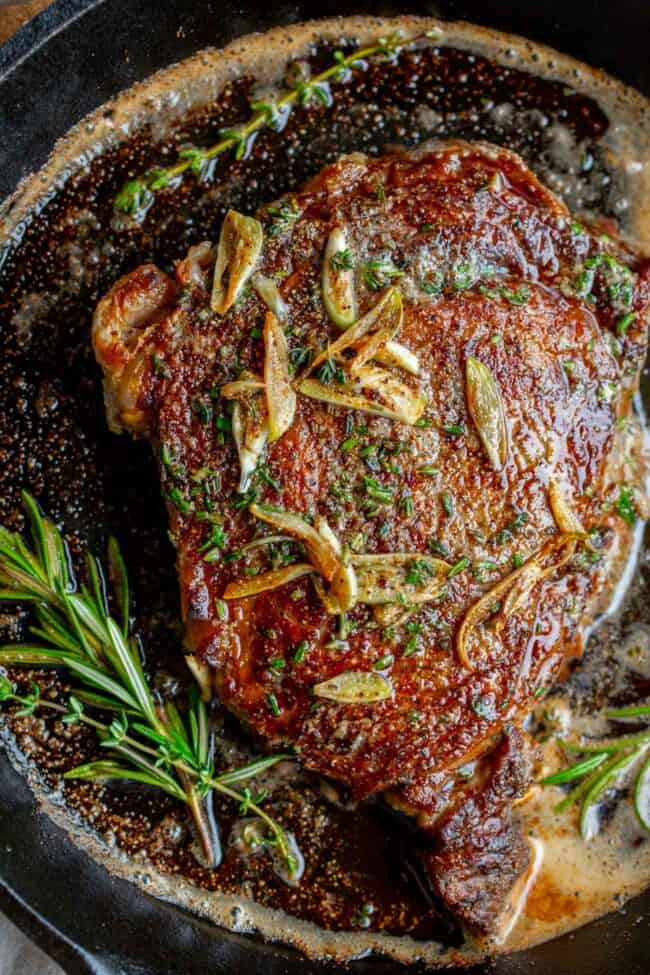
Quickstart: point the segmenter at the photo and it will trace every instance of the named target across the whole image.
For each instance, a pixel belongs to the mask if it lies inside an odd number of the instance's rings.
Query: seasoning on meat
[[[188,277],[179,264],[183,301],[173,281],[150,267],[120,280],[97,308],[94,347],[105,374],[109,423],[149,437],[158,456],[178,562],[187,648],[212,670],[216,694],[250,731],[270,745],[291,742],[305,767],[348,784],[357,800],[382,791],[391,803],[419,819],[425,862],[436,893],[468,926],[492,929],[510,887],[526,866],[527,853],[510,806],[529,783],[528,741],[518,726],[538,691],[562,677],[566,659],[580,652],[583,634],[609,576],[609,554],[631,528],[617,513],[625,489],[615,458],[621,420],[629,411],[645,349],[650,300],[649,268],[614,239],[572,230],[568,212],[513,153],[489,146],[458,143],[377,159],[349,156],[326,168],[299,193],[256,216],[267,231],[253,270],[277,289],[236,288],[224,314],[211,312],[209,265]],[[273,217],[284,205],[296,215],[280,235],[273,232]],[[268,326],[268,294],[276,308]],[[468,780],[459,772],[476,762]],[[153,365],[164,355],[164,375]]]

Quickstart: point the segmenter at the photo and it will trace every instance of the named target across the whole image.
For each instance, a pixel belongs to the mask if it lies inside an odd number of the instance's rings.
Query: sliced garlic
[[[316,697],[324,698],[342,703],[361,704],[377,702],[390,697],[392,693],[391,683],[385,677],[377,673],[351,670],[344,672],[314,686],[313,693]]]
[[[337,601],[341,612],[346,612],[352,609],[356,604],[358,597],[358,585],[356,572],[352,565],[342,565],[331,580],[330,589],[333,598]]]
[[[402,611],[407,604],[415,605],[432,601],[442,592],[451,566],[446,562],[420,553],[391,553],[370,555],[353,556],[351,561],[357,573],[359,602],[375,606],[391,604],[398,604]],[[422,584],[417,584],[407,581],[415,565],[420,565],[423,577]]]
[[[456,636],[456,651],[460,661],[467,669],[472,669],[467,646],[470,634],[475,627],[494,611],[494,606],[504,599],[497,625],[497,630],[501,628],[508,617],[517,611],[536,584],[554,573],[568,562],[575,552],[577,541],[575,535],[561,535],[551,539],[534,555],[520,567],[512,571],[492,587],[467,611]],[[559,554],[558,559],[549,565],[544,565],[546,560]]]
[[[394,341],[388,341],[384,347],[375,355],[375,359],[383,365],[400,368],[416,376],[420,375],[420,363],[418,357],[403,345]]]
[[[488,368],[480,360],[470,356],[466,362],[466,383],[468,408],[492,467],[498,471],[504,467],[508,456],[508,437],[502,393],[498,382]]]
[[[549,497],[551,509],[558,528],[566,534],[573,534],[577,536],[586,537],[587,532],[575,513],[570,507],[559,485],[553,481],[549,481]]]
[[[291,383],[288,348],[284,332],[273,312],[267,312],[264,328],[265,357],[264,376],[269,423],[269,442],[276,442],[292,425],[296,409],[296,394]]]
[[[286,304],[280,294],[276,281],[272,278],[260,273],[253,274],[251,284],[259,296],[265,303],[270,311],[275,315],[278,320],[283,321],[286,319],[288,310]]]
[[[267,591],[271,591],[296,580],[304,576],[314,572],[314,567],[308,563],[296,563],[291,565],[229,584],[224,591],[223,598],[229,600],[249,597]]]
[[[251,504],[249,510],[255,517],[292,536],[299,539],[305,546],[315,568],[329,583],[339,569],[341,564],[337,553],[330,542],[325,538],[311,525],[298,515],[290,512],[273,510],[269,507],[255,504]]]
[[[330,233],[325,250],[321,279],[323,300],[328,316],[339,327],[346,328],[354,323],[358,316],[355,289],[355,277],[353,268],[336,268],[336,257],[349,250],[347,232],[344,227],[337,227]]]
[[[328,385],[311,378],[303,380],[299,387],[299,392],[308,397],[337,406],[386,417],[413,425],[425,410],[426,402],[412,390],[393,379],[387,371],[365,367],[356,385]],[[362,395],[363,386],[381,392],[381,399],[372,400]]]
[[[217,251],[211,302],[211,310],[220,314],[225,314],[238,298],[256,265],[262,250],[263,240],[263,232],[261,223],[253,218],[245,216],[233,210],[229,210],[222,225]]]
[[[364,389],[368,389],[376,393],[380,398],[390,409],[397,418],[410,425],[414,425],[422,415],[426,407],[426,402],[424,398],[410,387],[396,379],[386,370],[375,367],[366,366],[356,375],[357,383]]]
[[[261,395],[252,400],[246,399],[236,401],[233,408],[232,419],[232,431],[239,457],[240,465],[240,478],[238,486],[238,493],[245,493],[248,488],[251,479],[264,453],[268,440],[268,420],[262,408],[264,400]]]

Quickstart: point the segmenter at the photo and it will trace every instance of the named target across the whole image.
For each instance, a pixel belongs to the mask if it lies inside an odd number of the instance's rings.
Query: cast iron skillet
[[[476,0],[402,4],[359,2],[280,4],[226,0],[60,0],[24,28],[0,52],[0,199],[11,192],[20,179],[45,162],[55,140],[86,114],[125,87],[207,45],[222,46],[234,37],[279,24],[336,14],[409,12],[473,21],[541,41],[606,70],[650,95],[650,63],[646,54],[650,28],[650,7],[645,0],[618,0],[614,6],[604,0],[546,0],[538,4]],[[227,973],[286,975],[325,972],[327,967],[305,960],[294,951],[226,932],[146,896],[124,881],[116,880],[72,844],[63,832],[37,810],[30,790],[2,755],[0,759],[0,907],[71,973],[82,975],[221,975]],[[619,912],[527,953],[499,959],[492,970],[498,975],[615,975],[647,975],[649,892]],[[351,967],[362,975],[398,975],[401,966],[381,960],[365,960]]]

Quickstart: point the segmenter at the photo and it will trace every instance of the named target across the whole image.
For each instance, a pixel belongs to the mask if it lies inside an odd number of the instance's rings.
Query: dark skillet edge
[[[305,959],[294,950],[220,929],[169,904],[161,903],[126,881],[114,877],[69,838],[65,830],[40,807],[30,787],[3,750],[0,756],[0,790],[11,799],[0,806],[0,876],[0,909],[70,975],[204,975],[223,975],[243,971],[248,975],[325,975],[344,970]],[[535,951],[500,957],[492,964],[461,970],[473,975],[570,975],[614,975],[624,958],[626,975],[648,975],[643,925],[650,913],[650,891],[616,911],[576,931],[537,947]],[[386,959],[374,958],[347,967],[353,975],[394,975],[407,969]],[[417,965],[407,970],[415,975],[423,975],[424,969]],[[581,952],[579,965],[575,959],[575,950]]]
[[[54,34],[63,29],[71,22],[84,14],[91,8],[105,2],[105,0],[57,0],[39,14],[28,21],[0,46],[0,82],[25,58],[29,56],[49,40]]]
[[[65,942],[48,924],[45,918],[34,913],[15,896],[4,884],[0,882],[0,909],[6,917],[49,957],[55,961],[70,975],[94,975],[91,968],[80,959],[74,947]]]
[[[130,896],[142,902],[144,908],[129,931],[137,937],[137,921],[143,934],[147,918],[152,922],[163,917],[170,919],[169,928],[177,929],[175,915],[196,932],[195,941],[207,942],[209,926],[197,919],[184,918],[175,908],[153,901],[123,881],[110,879],[114,895],[110,914],[100,921],[96,918],[88,918],[85,944],[94,955],[94,961],[81,945],[77,946],[47,920],[43,910],[28,906],[19,886],[6,871],[5,829],[0,855],[0,908],[45,951],[73,975],[136,975],[160,975],[173,969],[159,967],[155,960],[145,960],[147,946],[132,942],[132,950],[110,952],[110,919],[118,915]],[[496,971],[505,975],[534,971],[563,973],[567,971],[571,945],[579,937],[581,957],[576,972],[594,973],[617,971],[616,960],[625,962],[626,975],[646,975],[647,967],[642,952],[627,959],[625,951],[640,913],[650,914],[650,893],[627,905],[625,914],[609,915],[579,932],[536,949],[533,958],[514,957],[500,959]],[[77,865],[83,857],[84,868],[106,871],[91,862],[88,856],[75,848],[62,830],[49,821],[39,808],[29,788],[13,769],[5,753],[0,756],[0,782],[6,783],[16,804],[0,812],[0,826],[6,815],[14,819],[16,832],[22,836],[30,826],[34,844],[23,849],[22,871],[32,871],[36,854],[46,859],[50,874],[56,876],[58,860],[70,859]],[[74,21],[103,4],[103,0],[58,0],[53,5],[24,27],[0,49],[0,79]],[[246,970],[247,974],[321,971],[321,967],[297,958],[296,953],[255,942],[254,957],[246,949],[246,938],[215,930],[213,942],[218,939],[222,946],[215,949],[219,959],[210,954],[214,973]],[[71,901],[85,915],[93,901],[85,902],[75,890],[70,890]],[[363,964],[356,970],[383,972],[400,970],[380,961],[371,967]],[[292,4],[281,10],[281,16],[291,17],[295,9]],[[46,845],[55,839],[61,850],[55,854]],[[53,889],[49,895],[55,900],[62,892]],[[600,966],[608,963],[615,967],[605,969]],[[558,34],[557,45],[563,46]]]

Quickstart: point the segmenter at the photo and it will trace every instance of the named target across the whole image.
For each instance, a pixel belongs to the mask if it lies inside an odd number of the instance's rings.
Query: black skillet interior
[[[413,12],[473,21],[537,39],[606,70],[650,95],[650,63],[647,58],[650,8],[639,0],[619,0],[615,8],[601,0],[528,4],[501,2],[381,3],[277,4],[168,0],[59,0],[0,50],[0,198],[9,193],[20,178],[44,162],[55,140],[84,115],[128,85],[206,45],[220,46],[234,37],[277,24],[336,14]],[[139,893],[127,883],[114,879],[75,847],[45,815],[36,812],[30,790],[2,756],[0,763],[0,905],[71,972],[116,975],[206,972],[287,975],[325,970],[290,951],[221,931]],[[522,956],[500,959],[493,970],[502,974],[603,975],[623,971],[628,975],[647,975],[647,922],[643,915],[650,910],[650,894],[616,914]],[[355,963],[353,969],[365,975],[400,971],[393,963],[372,960]]]

